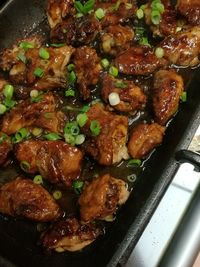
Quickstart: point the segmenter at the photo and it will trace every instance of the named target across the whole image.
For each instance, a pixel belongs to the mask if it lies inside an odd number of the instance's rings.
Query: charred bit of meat
[[[91,182],[84,190],[82,194],[79,199],[80,210],[81,218],[84,222],[89,222],[96,219],[102,220],[106,220],[106,217],[113,215],[116,211],[119,205],[121,205],[125,203],[129,196],[129,192],[128,192],[126,184],[123,180],[117,179],[113,177],[108,174],[106,174],[100,177],[99,177]]]
[[[67,218],[59,221],[53,224],[41,237],[42,244],[45,248],[57,251],[58,252],[71,251],[71,252],[80,250],[92,243],[99,235],[103,234],[103,230],[98,226],[93,223],[85,224],[81,224],[76,218],[70,217],[72,218]]]
[[[159,123],[161,125],[165,125],[167,121],[171,118],[176,111],[177,111],[180,99],[181,96],[184,89],[184,85],[182,77],[175,72],[171,70],[160,70],[155,74],[154,78],[153,95],[153,110],[154,108],[155,121]]]
[[[157,146],[162,143],[163,138],[165,130],[165,127],[163,127],[156,123],[149,124],[143,123],[141,123],[134,128],[129,141],[128,146],[128,150],[132,158],[139,159],[143,159]]]
[[[55,220],[61,215],[61,211],[59,207],[56,203],[53,198],[42,186],[35,184],[30,180],[26,179],[18,178],[15,180],[7,183],[0,187],[0,212],[8,215],[24,217],[31,220],[35,221],[46,222],[50,221]]]
[[[177,9],[180,13],[181,14],[186,17],[191,25],[200,25],[200,1],[198,0],[178,0],[177,3]]]
[[[12,150],[12,145],[10,137],[8,137],[5,133],[1,132],[0,133],[0,166],[4,165],[6,162],[10,153]]]

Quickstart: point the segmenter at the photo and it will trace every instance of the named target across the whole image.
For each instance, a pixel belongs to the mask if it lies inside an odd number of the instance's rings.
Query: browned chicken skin
[[[190,24],[195,25],[200,25],[200,1],[198,0],[178,0],[177,3],[177,8],[180,13],[187,18]]]
[[[184,85],[182,77],[173,71],[171,70],[160,70],[155,74],[154,78],[153,95],[153,104],[155,119],[155,121],[162,125],[165,125],[167,121],[171,118],[176,111],[177,111],[181,95],[184,89]]]
[[[120,99],[120,103],[112,107],[116,110],[123,112],[135,112],[144,108],[145,104],[146,104],[147,98],[143,92],[142,89],[135,85],[132,81],[116,79],[109,75],[105,75],[103,79],[103,83],[101,93],[102,98],[106,103],[110,102],[108,100],[109,94],[114,92],[118,94]]]
[[[81,219],[86,222],[89,222],[96,219],[106,220],[106,217],[112,216],[116,211],[119,205],[124,204],[128,198],[129,194],[127,189],[126,184],[123,180],[114,178],[108,174],[99,177],[91,182],[84,190],[82,194],[79,199]]]
[[[46,141],[32,140],[28,140],[17,145],[15,149],[15,153],[17,160],[21,162],[24,161],[28,162],[31,167],[24,171],[30,173],[34,173],[39,172],[45,178],[52,183],[63,183],[68,186],[70,186],[73,180],[79,177],[81,170],[82,161],[83,157],[83,153],[79,149],[68,144],[62,141]]]
[[[103,231],[97,226],[93,223],[87,224],[82,224],[75,218],[67,218],[57,222],[48,229],[42,237],[42,244],[45,248],[49,249],[53,249],[58,252],[71,251],[77,251],[82,249],[92,243],[99,235],[103,233]]]
[[[12,150],[12,145],[10,137],[8,137],[5,133],[1,132],[0,133],[0,166],[6,163],[8,156]]]
[[[30,180],[26,179],[19,178],[15,180],[5,184],[0,188],[0,212],[13,216],[17,216],[24,217],[28,219],[36,221],[45,222],[56,220],[61,214],[60,208],[56,203],[52,197],[42,186],[35,184]]]
[[[125,50],[129,48],[134,37],[134,32],[131,28],[127,26],[115,25],[111,25],[102,32],[101,36],[101,40],[102,44],[101,43],[102,50],[103,52],[114,56],[121,51]]]
[[[116,115],[112,113],[105,110],[102,104],[97,103],[91,107],[87,113],[88,119],[87,124],[82,128],[88,138],[88,139],[84,144],[85,151],[101,164],[104,165],[111,165],[119,162],[123,159],[127,159],[128,157],[126,145],[128,126],[128,118],[124,116]],[[100,133],[97,137],[93,136],[90,130],[90,123],[93,121],[97,121],[100,126]]]
[[[102,69],[100,62],[100,59],[97,54],[95,49],[88,47],[84,46],[76,49],[76,52],[74,56],[74,60],[73,61],[75,65],[75,69],[77,77],[77,81],[78,85],[81,95],[83,98],[85,100],[89,98],[91,92],[89,87],[97,84],[99,77],[100,73]]]
[[[119,70],[120,73],[131,75],[147,75],[152,73],[162,66],[166,64],[166,62],[162,59],[158,59],[155,55],[152,49],[147,46],[135,46],[137,47],[132,47],[124,52],[123,52],[116,57],[115,61],[115,65]]]
[[[143,123],[141,123],[134,128],[129,141],[128,146],[128,151],[132,158],[137,159],[143,159],[157,146],[162,143],[163,138],[165,130],[165,129],[166,128],[161,126],[156,123],[149,124]]]
[[[167,37],[158,46],[164,49],[164,58],[168,60],[169,62],[177,65],[186,67],[191,66],[191,67],[195,66],[200,63],[198,57],[200,53],[200,26],[193,26],[195,27],[191,27],[184,31]]]
[[[171,34],[175,34],[176,32],[177,27],[176,12],[172,6],[169,0],[163,0],[161,1],[164,6],[164,11],[161,15],[161,19],[158,25],[153,24],[151,20],[151,15],[152,9],[151,7],[152,1],[145,5],[144,14],[145,12],[145,20],[147,25],[149,25],[152,31],[154,36],[161,36],[161,37],[170,35]]]
[[[65,119],[64,114],[60,111],[56,111],[56,101],[54,96],[50,93],[49,93],[42,96],[41,101],[32,104],[31,100],[26,100],[21,102],[17,105],[9,112],[3,117],[2,127],[2,131],[9,135],[10,135],[16,132],[20,129],[24,127],[41,127],[47,130],[54,132],[62,132],[63,126]]]

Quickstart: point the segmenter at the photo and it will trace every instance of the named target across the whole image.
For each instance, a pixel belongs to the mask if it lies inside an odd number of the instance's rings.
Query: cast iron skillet
[[[0,215],[0,252],[2,257],[0,262],[0,266],[41,267],[57,267],[75,266],[77,267],[119,266],[124,264],[150,218],[158,204],[178,167],[179,163],[175,159],[175,153],[180,150],[187,148],[199,124],[200,118],[200,69],[195,69],[190,83],[188,86],[188,101],[182,104],[178,113],[168,127],[163,144],[153,153],[144,170],[137,180],[134,190],[126,204],[119,212],[116,221],[112,223],[110,228],[107,229],[107,233],[96,242],[81,252],[58,254],[46,254],[36,243],[38,239],[38,235],[33,224]],[[40,26],[45,27],[45,9],[46,3],[42,0],[10,0],[0,11],[0,50],[12,44],[15,40],[32,32]],[[0,170],[0,177],[2,175]]]

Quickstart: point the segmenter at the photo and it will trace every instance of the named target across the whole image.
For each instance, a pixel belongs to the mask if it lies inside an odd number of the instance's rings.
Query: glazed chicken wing
[[[113,109],[123,112],[135,112],[144,108],[147,99],[141,88],[135,85],[132,81],[116,79],[109,75],[105,75],[103,79],[103,83],[101,93],[102,99],[107,103],[109,103],[109,95],[114,92],[118,94],[120,99],[120,103],[111,107],[115,108]]]
[[[132,47],[124,52],[123,52],[116,57],[115,61],[115,65],[118,69],[120,73],[131,75],[147,75],[152,73],[162,66],[166,64],[166,61],[162,59],[157,58],[152,49],[146,46],[138,46],[136,47]]]
[[[88,47],[84,46],[76,49],[76,54],[75,52],[74,59],[75,69],[77,77],[77,81],[81,95],[83,98],[85,100],[89,98],[91,92],[90,90],[90,86],[93,86],[97,84],[99,77],[100,73],[102,69],[100,62],[100,59],[97,54],[95,49]]]
[[[10,137],[8,137],[5,133],[1,132],[0,133],[0,166],[6,163],[8,156],[12,150],[12,145]]]
[[[195,25],[200,25],[200,1],[198,0],[178,0],[177,3],[177,8],[180,13],[187,18],[190,24]]]
[[[30,167],[24,170],[28,173],[34,173],[38,172],[45,178],[52,183],[57,183],[61,182],[68,186],[70,186],[73,180],[79,177],[81,170],[82,161],[83,157],[83,153],[77,148],[66,143],[62,141],[48,141],[28,140],[17,145],[15,149],[15,154],[18,161],[22,162],[24,161],[28,163]]]
[[[53,198],[42,186],[35,184],[30,180],[26,179],[19,178],[6,184],[0,187],[0,212],[13,216],[17,216],[24,217],[28,219],[36,221],[45,222],[56,220],[61,214],[60,208],[56,203]]]
[[[125,50],[129,48],[134,37],[134,32],[131,28],[127,26],[115,25],[111,25],[102,32],[101,37],[101,47],[103,52],[114,56],[121,51]]]
[[[54,132],[62,132],[64,122],[65,118],[64,114],[60,111],[56,111],[56,101],[54,96],[50,93],[41,96],[41,101],[35,103],[30,100],[26,100],[22,101],[3,117],[2,127],[2,131],[9,135],[10,135],[16,132],[20,129],[24,127],[41,127],[47,130]]]
[[[166,128],[161,126],[156,123],[149,124],[143,123],[141,123],[134,128],[129,141],[128,146],[128,151],[132,158],[137,159],[143,159],[157,146],[162,143],[163,138],[165,130],[165,129]]]
[[[194,26],[182,32],[177,33],[177,34],[166,37],[163,41],[159,46],[160,47],[164,49],[164,58],[168,60],[170,63],[185,67],[189,66],[193,67],[200,63],[198,58],[200,51],[200,26]]]
[[[129,196],[129,193],[127,189],[126,184],[123,180],[114,178],[108,174],[99,177],[91,182],[84,190],[82,194],[79,199],[81,219],[86,222],[89,222],[96,219],[106,220],[106,217],[112,216],[116,211],[119,205],[121,205],[125,203]]]
[[[85,151],[101,164],[104,165],[111,165],[119,162],[123,159],[127,159],[128,157],[127,149],[126,145],[128,126],[128,118],[124,116],[116,115],[112,113],[105,110],[102,104],[97,103],[91,107],[87,113],[88,119],[87,124],[82,128],[88,138],[88,139],[84,144]],[[92,121],[98,124],[100,128],[100,133],[96,136],[92,135],[90,128]]]
[[[42,244],[45,248],[57,251],[57,252],[72,251],[77,251],[82,249],[92,243],[99,235],[103,233],[102,229],[94,224],[94,223],[85,224],[81,224],[77,219],[72,217],[73,218],[67,218],[57,222],[48,229],[45,234],[42,235]]]
[[[153,105],[155,118],[156,122],[157,122],[162,125],[165,125],[167,121],[171,118],[176,111],[177,111],[181,95],[184,89],[184,85],[182,77],[173,71],[171,70],[160,70],[155,74],[154,78],[153,95]]]

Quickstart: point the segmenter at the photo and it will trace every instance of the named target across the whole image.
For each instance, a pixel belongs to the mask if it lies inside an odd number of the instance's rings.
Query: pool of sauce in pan
[[[148,167],[148,159],[145,160],[140,167],[128,166],[128,161],[123,161],[118,164],[111,166],[101,166],[91,158],[86,156],[84,160],[82,171],[79,179],[83,180],[86,184],[93,179],[98,176],[106,173],[110,173],[114,177],[122,179],[127,182],[130,191],[134,189],[135,182],[137,182],[137,178],[144,168]],[[76,213],[78,210],[77,200],[79,196],[74,192],[73,188],[67,188],[60,184],[56,185],[52,185],[44,180],[44,186],[51,194],[55,190],[60,190],[62,193],[62,198],[58,202],[65,212],[67,214]],[[72,111],[68,110],[68,107],[78,108],[88,104],[87,102],[81,102],[77,91],[76,89],[77,94],[75,98],[71,98],[63,97],[63,89],[59,92],[55,92],[55,95],[59,95],[62,100],[58,107],[63,110],[70,120],[74,120],[79,112],[78,110]],[[2,168],[0,172],[0,184],[3,184],[12,180],[17,176],[21,175],[28,178],[33,178],[34,176],[29,175],[20,170],[19,164],[15,161],[14,156],[6,167]],[[133,127],[140,121],[152,122],[152,116],[151,107],[149,103],[148,103],[145,110],[129,116],[129,134]],[[126,77],[123,75],[119,76],[119,78],[124,78],[132,80],[137,84],[142,87],[145,93],[151,98],[152,76],[144,77]],[[33,32],[31,32],[25,36],[36,34],[42,34],[46,39],[48,35],[49,37],[47,22],[43,21]],[[184,80],[186,87],[192,78],[192,73],[193,71],[186,68],[178,69],[178,71],[182,76]],[[99,84],[92,89],[92,95],[89,103],[100,98],[100,86]],[[131,183],[128,178],[128,177],[132,176],[133,181]],[[132,24],[136,22],[130,22],[129,25],[134,25]],[[94,46],[98,45],[95,41]],[[122,115],[128,115],[127,113]],[[2,76],[1,72],[0,76]],[[115,112],[119,114],[119,112]]]

